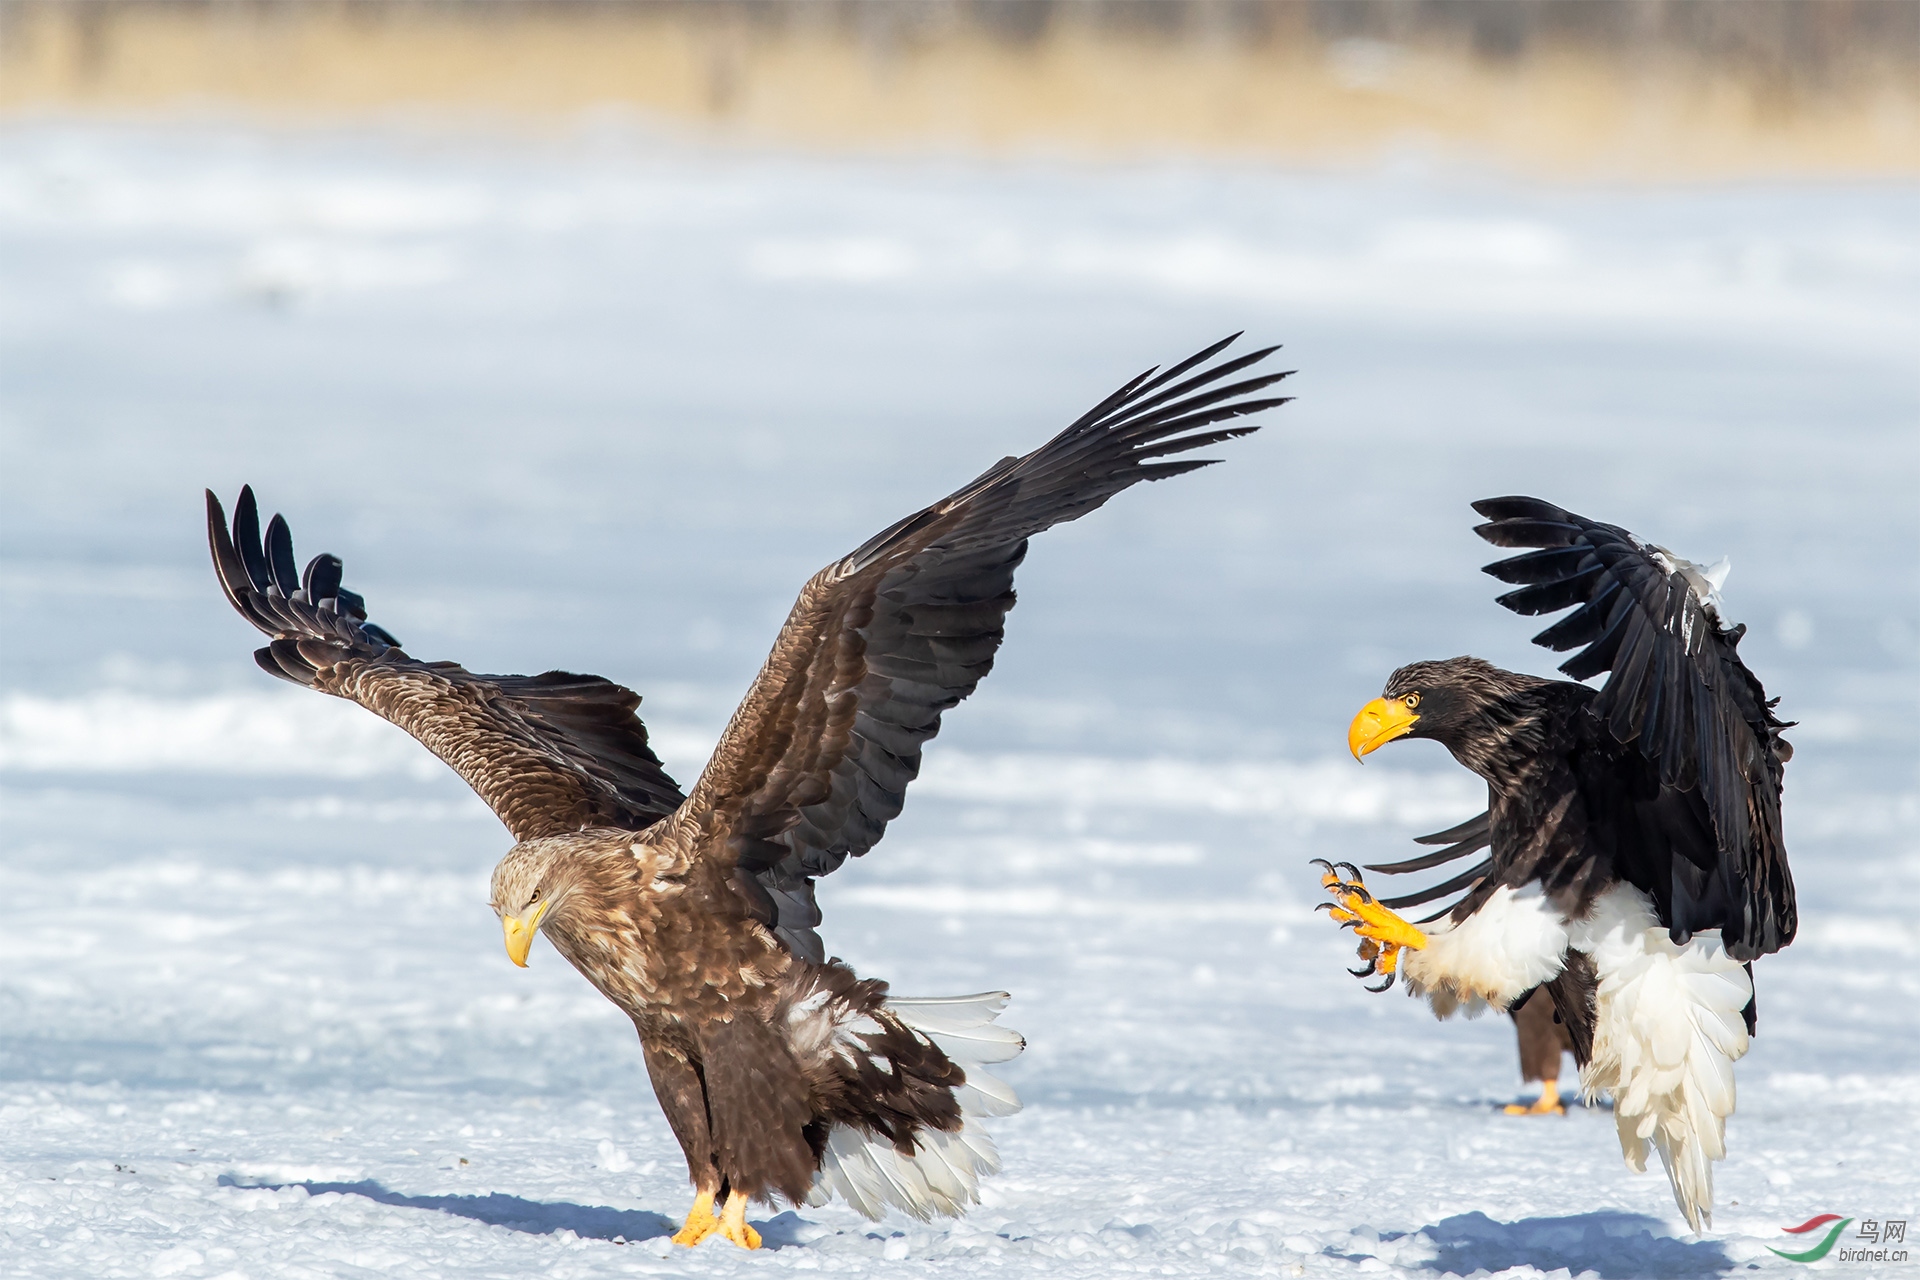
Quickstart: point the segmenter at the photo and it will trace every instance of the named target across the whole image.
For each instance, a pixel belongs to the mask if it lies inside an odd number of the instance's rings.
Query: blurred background
[[[1037,150],[1096,156],[1193,155],[1348,161],[1411,145],[1500,158],[1564,175],[1910,174],[1916,164],[1920,15],[1904,0],[1172,0],[821,0],[701,0],[642,4],[596,0],[192,3],[145,0],[9,0],[0,59],[9,107],[124,111],[222,106],[292,118],[405,111],[558,124],[582,112],[621,112],[711,136],[896,152]]]
[[[301,558],[327,549],[410,653],[494,671],[591,670],[635,687],[668,767],[689,785],[805,577],[894,519],[1043,440],[1132,374],[1237,331],[1282,351],[1297,398],[1209,470],[1137,492],[1035,541],[997,670],[945,727],[887,844],[822,887],[829,947],[910,992],[1010,987],[1033,1047],[1012,1074],[1035,1106],[1005,1127],[1010,1159],[1062,1172],[1005,1184],[1015,1243],[1102,1230],[1102,1198],[1152,1163],[1168,1210],[1207,1224],[1226,1192],[1179,1125],[1228,1107],[1257,1199],[1296,1208],[1243,1229],[1361,1256],[1354,1219],[1407,1233],[1473,1206],[1506,1218],[1549,1211],[1565,1178],[1624,1212],[1662,1214],[1665,1191],[1618,1168],[1610,1124],[1483,1136],[1485,1105],[1518,1087],[1499,1020],[1439,1026],[1409,1002],[1354,991],[1340,941],[1315,928],[1310,856],[1382,861],[1478,808],[1479,788],[1431,743],[1346,760],[1345,723],[1401,662],[1464,652],[1545,674],[1530,624],[1495,607],[1470,501],[1530,492],[1733,571],[1724,593],[1747,659],[1797,722],[1786,813],[1805,919],[1800,943],[1761,966],[1762,1018],[1723,1188],[1755,1231],[1879,1194],[1920,1134],[1911,1024],[1920,882],[1920,579],[1920,4],[1866,0],[1439,0],[882,3],[0,3],[0,38],[0,896],[32,905],[0,939],[0,1090],[21,1109],[0,1173],[26,1187],[164,1151],[169,1174],[15,1216],[4,1229],[52,1240],[83,1204],[114,1225],[48,1253],[45,1274],[88,1275],[174,1247],[180,1275],[265,1267],[371,1230],[316,1207],[245,1238],[215,1224],[243,1182],[305,1178],[676,1212],[680,1174],[619,1017],[542,948],[529,975],[506,970],[484,892],[505,835],[451,774],[366,712],[269,681],[206,564],[201,488],[287,514]],[[1457,1163],[1386,1210],[1343,1168],[1280,1144],[1358,1108]],[[1578,1254],[1522,1232],[1455,1261],[1583,1269]],[[1504,1200],[1470,1149],[1542,1166],[1535,1200]],[[468,1122],[532,1096],[569,1120],[549,1131]],[[183,1244],[125,1208],[161,1191],[179,1198]],[[1807,1155],[1843,1134],[1851,1165]],[[492,1256],[455,1231],[447,1257]]]

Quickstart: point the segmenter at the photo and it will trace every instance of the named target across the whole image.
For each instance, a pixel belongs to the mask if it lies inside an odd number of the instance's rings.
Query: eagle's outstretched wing
[[[1150,371],[1132,380],[1048,443],[1025,457],[1004,459],[954,494],[894,524],[807,582],[755,682],[730,723],[684,811],[732,863],[732,882],[753,913],[799,956],[822,959],[812,881],[877,843],[919,769],[923,745],[938,732],[942,714],[968,696],[991,668],[1014,597],[1011,581],[1032,534],[1088,513],[1125,488],[1209,465],[1204,460],[1160,460],[1252,432],[1253,426],[1216,428],[1216,424],[1284,403],[1286,398],[1255,398],[1286,373],[1228,379],[1271,354],[1271,348],[1202,368],[1231,338],[1162,372]]]
[[[1677,932],[1720,926],[1729,954],[1744,961],[1777,950],[1793,940],[1797,910],[1781,824],[1780,799],[1784,762],[1792,755],[1763,688],[1736,653],[1745,625],[1727,627],[1720,616],[1714,583],[1702,569],[1615,526],[1592,521],[1537,499],[1505,496],[1472,504],[1489,521],[1475,531],[1496,546],[1541,548],[1488,565],[1484,572],[1521,588],[1499,597],[1499,603],[1520,614],[1537,615],[1577,606],[1574,612],[1533,638],[1556,652],[1584,647],[1560,668],[1575,680],[1611,673],[1591,707],[1618,742],[1634,746],[1657,770],[1663,789],[1700,800],[1717,846],[1717,868],[1694,868],[1687,857],[1670,857],[1672,881],[1655,892]],[[1728,900],[1715,903],[1714,871]]]
[[[584,826],[648,827],[677,808],[684,798],[648,745],[635,693],[599,677],[555,671],[532,677],[477,675],[451,663],[425,663],[404,654],[395,638],[368,620],[362,598],[341,586],[342,561],[323,553],[297,574],[288,525],[276,514],[262,539],[254,496],[249,486],[241,491],[230,532],[221,505],[211,490],[207,494],[209,540],[218,577],[233,607],[273,640],[254,657],[269,674],[354,701],[404,729],[459,773],[493,809],[517,840],[574,831]]]

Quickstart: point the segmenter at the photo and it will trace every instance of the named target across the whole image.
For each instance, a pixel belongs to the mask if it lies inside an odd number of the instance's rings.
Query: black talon
[[[1341,929],[1355,929],[1362,923],[1358,918],[1345,921],[1340,923]]]
[[[1357,978],[1363,978],[1376,975],[1378,967],[1378,957],[1368,962],[1367,966],[1363,969],[1348,970],[1351,975]]]
[[[1324,859],[1318,858],[1310,860],[1310,866],[1316,866],[1324,869],[1327,875],[1334,874],[1335,869],[1331,863]]]
[[[1345,871],[1345,878],[1357,883],[1363,880],[1361,871],[1353,864],[1346,862],[1333,865],[1332,871]]]
[[[1392,987],[1397,976],[1397,972],[1391,972],[1386,975],[1386,980],[1382,985],[1375,987],[1366,987],[1365,989],[1372,993],[1381,993],[1387,991]]]

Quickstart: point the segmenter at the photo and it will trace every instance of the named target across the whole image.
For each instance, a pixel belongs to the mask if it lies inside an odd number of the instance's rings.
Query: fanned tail
[[[977,1201],[980,1178],[999,1171],[1000,1161],[992,1139],[978,1122],[980,1117],[1012,1114],[1022,1105],[1013,1090],[983,1067],[1012,1059],[1026,1047],[1023,1036],[995,1022],[1011,997],[1003,991],[956,997],[916,999],[888,998],[884,1006],[899,1022],[929,1040],[966,1073],[966,1082],[952,1091],[963,1118],[960,1129],[945,1132],[926,1127],[916,1136],[914,1153],[902,1154],[888,1139],[842,1124],[832,1129],[808,1204],[825,1204],[835,1192],[870,1220],[882,1217],[889,1204],[925,1221],[938,1214],[956,1217]]]
[[[908,999],[888,998],[887,1008],[907,1026],[925,1035],[966,1073],[967,1083],[954,1093],[964,1115],[997,1117],[1013,1114],[1022,1107],[1016,1092],[983,1067],[1011,1060],[1025,1050],[1024,1036],[996,1022],[1011,997],[1003,991],[957,997]]]
[[[1753,996],[1752,982],[1742,963],[1729,956],[1717,931],[1698,933],[1686,945],[1675,945],[1640,892],[1622,884],[1603,897],[1587,922],[1592,931],[1582,950],[1590,948],[1599,978],[1593,1056],[1581,1077],[1589,1098],[1606,1089],[1612,1096],[1623,1155],[1635,1171],[1645,1171],[1648,1147],[1657,1152],[1669,1178],[1678,1207],[1696,1232],[1712,1225],[1713,1162],[1725,1158],[1725,1122],[1736,1106],[1733,1064],[1747,1051],[1749,1040],[1742,1012]]]

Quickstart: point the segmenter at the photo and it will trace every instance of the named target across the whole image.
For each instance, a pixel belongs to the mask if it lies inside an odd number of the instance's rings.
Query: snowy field
[[[543,141],[392,127],[355,132],[17,122],[0,127],[0,901],[0,1272],[9,1277],[579,1277],[635,1274],[1118,1275],[1797,1275],[1765,1248],[1815,1213],[1920,1221],[1920,926],[1920,588],[1920,190],[1910,186],[1549,187],[1412,161],[1359,171],[834,159],[690,148],[611,127]],[[1032,448],[1131,373],[1235,330],[1285,344],[1298,398],[1212,470],[1140,491],[1035,542],[998,669],[939,737],[889,839],[822,885],[828,947],[909,995],[1007,988],[1031,1049],[1005,1073],[1029,1105],[996,1126],[1007,1168],[962,1222],[867,1224],[843,1207],[757,1216],[773,1250],[665,1244],[690,1195],[628,1024],[542,943],[525,973],[506,962],[484,884],[508,837],[450,772],[369,714],[268,680],[207,567],[200,490],[254,484],[307,554],[330,549],[408,651],[489,671],[592,670],[637,687],[669,767],[688,784],[806,574],[1003,454]],[[1343,754],[1346,720],[1402,661],[1463,653],[1546,672],[1527,623],[1496,608],[1468,501],[1531,492],[1708,560],[1732,555],[1728,609],[1753,626],[1743,652],[1796,720],[1786,819],[1803,906],[1800,942],[1759,965],[1760,1036],[1743,1064],[1714,1234],[1688,1236],[1661,1176],[1625,1170],[1605,1111],[1539,1121],[1498,1114],[1522,1090],[1505,1021],[1438,1023],[1416,1002],[1360,990],[1345,939],[1316,915],[1312,856],[1380,861],[1478,809],[1477,784],[1428,743],[1355,764]]]

